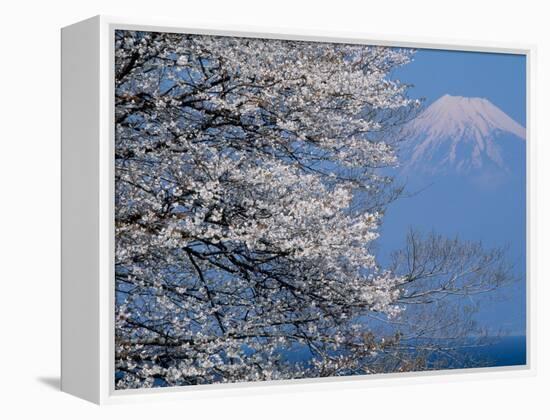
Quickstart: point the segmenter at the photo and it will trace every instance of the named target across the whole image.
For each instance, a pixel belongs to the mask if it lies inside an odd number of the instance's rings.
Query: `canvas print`
[[[526,56],[518,54],[417,49],[337,43],[115,30],[115,378],[115,390],[163,387],[526,365]]]

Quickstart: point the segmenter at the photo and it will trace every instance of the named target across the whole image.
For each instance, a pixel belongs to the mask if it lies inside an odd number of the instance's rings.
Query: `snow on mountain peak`
[[[433,103],[411,123],[410,128],[417,132],[421,132],[435,136],[460,136],[468,132],[476,136],[489,136],[496,131],[507,132],[525,140],[525,128],[515,121],[485,98],[454,96],[446,94]]]
[[[510,148],[524,148],[526,129],[485,98],[444,95],[434,102],[406,126],[405,131],[406,137],[405,148],[407,156],[402,160],[405,168],[413,168],[432,173],[447,171],[452,169],[460,173],[466,173],[489,166],[507,170],[510,162],[506,162],[516,153],[509,154]],[[521,145],[514,144],[521,141]]]

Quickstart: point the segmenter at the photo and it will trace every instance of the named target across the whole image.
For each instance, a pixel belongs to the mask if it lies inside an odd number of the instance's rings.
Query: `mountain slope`
[[[406,139],[401,157],[403,172],[409,173],[416,172],[431,174],[445,174],[454,173],[459,174],[508,173],[524,166],[526,129],[486,99],[445,95],[432,104],[405,127]]]

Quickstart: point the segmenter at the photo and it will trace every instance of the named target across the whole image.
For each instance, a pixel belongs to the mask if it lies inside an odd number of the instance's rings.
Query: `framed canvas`
[[[310,387],[363,386],[384,381],[449,380],[459,372],[475,376],[530,374],[533,370],[529,264],[529,181],[532,147],[529,121],[531,48],[401,40],[352,35],[211,28],[197,29],[103,17],[96,17],[62,29],[62,390],[97,403],[172,396],[187,397],[209,389],[212,393],[255,392]]]

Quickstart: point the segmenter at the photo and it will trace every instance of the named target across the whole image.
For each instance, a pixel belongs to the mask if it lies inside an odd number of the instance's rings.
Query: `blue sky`
[[[420,49],[415,55],[413,62],[395,71],[393,77],[415,85],[410,91],[412,97],[425,97],[427,105],[445,94],[465,96],[474,96],[487,98],[511,117],[524,126],[526,118],[526,59],[523,55]]]
[[[525,222],[526,213],[525,180],[520,174],[506,185],[489,192],[479,192],[464,183],[438,178],[435,187],[408,199],[398,200],[390,205],[381,230],[381,249],[384,253],[402,246],[407,228],[414,227],[426,232],[433,231],[452,237],[457,234],[464,240],[481,241],[485,247],[508,246],[508,259],[515,266],[514,271],[523,280],[503,291],[506,298],[497,300],[487,299],[481,307],[478,320],[494,333],[502,329],[511,335],[523,335],[525,331],[525,273],[526,269]],[[525,127],[526,113],[526,58],[521,55],[482,53],[420,49],[416,54],[413,62],[394,71],[391,76],[414,86],[408,93],[414,98],[425,98],[426,107],[445,94],[461,96],[486,98]]]

